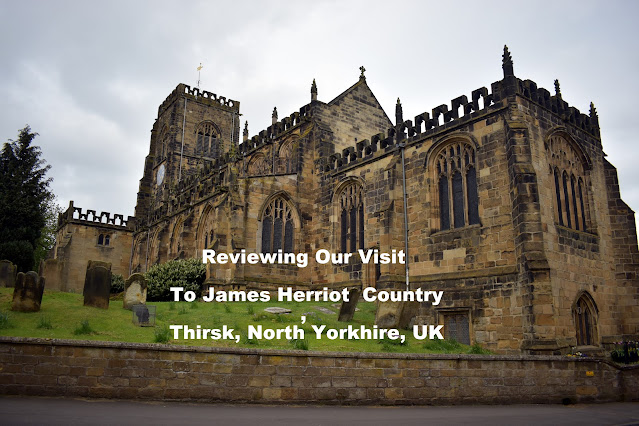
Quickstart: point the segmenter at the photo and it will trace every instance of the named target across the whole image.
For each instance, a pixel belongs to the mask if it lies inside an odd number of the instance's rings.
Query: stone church
[[[358,287],[403,288],[444,291],[440,305],[423,304],[416,320],[431,324],[444,324],[445,336],[466,343],[477,343],[498,353],[567,353],[574,347],[604,347],[624,338],[637,338],[639,331],[639,256],[633,211],[620,198],[616,169],[605,159],[595,106],[586,115],[566,102],[556,81],[554,94],[533,82],[515,77],[510,52],[503,48],[503,79],[408,119],[398,98],[393,122],[368,86],[363,66],[358,81],[330,102],[318,100],[318,86],[312,81],[310,102],[281,120],[274,109],[271,126],[249,139],[247,124],[241,129],[240,102],[181,84],[160,104],[140,182],[134,218],[87,210],[71,205],[60,217],[55,257],[43,265],[48,288],[81,292],[88,260],[109,261],[114,271],[125,276],[171,259],[197,257],[207,248],[223,253],[279,251],[309,254],[309,266],[248,264],[208,265],[207,283],[222,288],[274,289],[281,285],[302,289]],[[355,255],[348,264],[318,264],[311,259],[319,248],[345,254],[360,249],[407,250],[407,264],[362,264]]]

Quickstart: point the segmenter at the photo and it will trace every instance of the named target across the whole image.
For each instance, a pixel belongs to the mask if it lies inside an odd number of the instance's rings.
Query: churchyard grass
[[[122,308],[122,300],[111,300],[108,310],[83,306],[83,297],[79,294],[45,291],[39,313],[23,313],[10,311],[13,288],[0,288],[0,318],[7,316],[12,327],[0,329],[0,335],[28,337],[150,343],[156,342],[183,345],[301,350],[355,352],[440,353],[478,353],[478,348],[460,344],[456,342],[417,341],[408,329],[401,332],[406,335],[406,342],[402,344],[388,340],[328,340],[325,334],[321,340],[316,339],[312,324],[341,329],[351,325],[358,328],[363,324],[370,328],[374,325],[375,303],[360,303],[352,321],[347,323],[337,321],[338,307],[329,302],[230,302],[226,303],[184,302],[147,302],[156,306],[156,327],[139,327],[132,323],[132,312]],[[167,329],[169,325],[188,325],[191,329],[199,325],[203,328],[221,328],[225,325],[241,335],[241,343],[225,340],[214,341],[210,339],[194,340],[173,339],[173,331]],[[305,330],[305,339],[259,340],[248,336],[248,324],[261,325],[265,329],[278,329],[296,325]],[[272,314],[264,312],[265,308],[274,306],[290,309],[290,314]],[[328,308],[336,313],[330,315],[318,311],[316,307]],[[88,334],[76,334],[79,328],[93,331]],[[301,315],[306,315],[306,324],[301,324]],[[47,327],[41,326],[45,317]]]

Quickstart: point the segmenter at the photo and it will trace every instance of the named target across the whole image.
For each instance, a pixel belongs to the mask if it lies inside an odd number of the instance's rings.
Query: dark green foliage
[[[13,328],[14,326],[12,322],[8,313],[1,311],[0,312],[0,329],[4,329]]]
[[[199,259],[183,259],[170,261],[151,267],[145,274],[148,286],[148,300],[153,301],[169,301],[173,300],[173,294],[170,290],[170,287],[183,287],[185,291],[193,291],[199,295],[203,283],[206,277],[206,269],[204,264]]]
[[[293,339],[289,341],[295,350],[308,350],[309,348],[309,343],[307,339]]]
[[[81,321],[80,325],[74,330],[73,334],[76,335],[83,335],[94,334],[95,332],[90,325],[88,319],[86,319]]]
[[[52,322],[51,324],[51,320],[49,317],[42,315],[44,316],[40,316],[37,326],[38,329],[53,329]]]
[[[118,274],[112,274],[112,277],[110,293],[113,294],[117,294],[123,292],[125,287],[125,281],[122,275]]]
[[[38,271],[41,261],[46,260],[50,252],[56,244],[56,236],[58,225],[58,217],[63,211],[57,202],[54,196],[47,202],[47,206],[45,214],[45,225],[35,246],[33,271]]]
[[[154,342],[157,343],[167,343],[170,341],[171,331],[168,326],[164,326],[159,328],[154,329]]]
[[[19,132],[18,140],[5,143],[0,154],[0,259],[8,259],[17,265],[19,271],[25,272],[37,268],[36,261],[36,248],[41,241],[42,232],[47,222],[47,210],[53,199],[49,186],[51,179],[45,176],[50,167],[40,158],[41,154],[40,147],[30,145],[37,134],[31,132],[31,128],[27,126]]]

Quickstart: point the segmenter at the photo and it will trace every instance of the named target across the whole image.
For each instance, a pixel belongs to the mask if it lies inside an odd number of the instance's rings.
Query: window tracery
[[[444,146],[435,158],[435,170],[437,186],[437,194],[439,209],[439,219],[440,223],[439,230],[445,230],[463,227],[468,225],[479,224],[478,199],[478,191],[477,184],[475,150],[471,145],[463,141],[457,141]]]
[[[549,158],[550,172],[553,176],[554,184],[554,212],[556,224],[580,231],[588,231],[588,206],[585,182],[586,177],[584,163],[579,154],[563,136],[555,135],[550,138],[546,146]]]
[[[261,251],[264,253],[274,253],[281,249],[286,253],[293,253],[294,232],[293,211],[287,200],[283,196],[278,196],[269,201],[264,210],[262,218],[261,243]]]
[[[344,187],[341,191],[338,198],[339,204],[340,244],[341,253],[350,253],[354,252],[358,249],[364,249],[364,208],[362,196],[362,186],[357,182],[351,182]]]

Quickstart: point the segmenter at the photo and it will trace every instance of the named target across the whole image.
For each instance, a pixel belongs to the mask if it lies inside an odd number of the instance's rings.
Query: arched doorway
[[[594,346],[598,345],[597,323],[597,309],[593,299],[588,293],[584,292],[577,300],[573,307],[573,315],[575,323],[577,343],[578,346]]]

